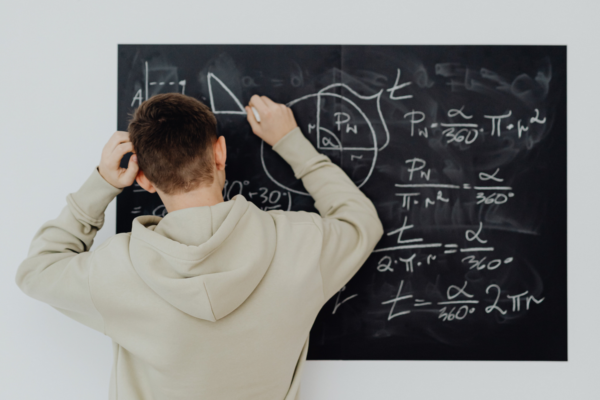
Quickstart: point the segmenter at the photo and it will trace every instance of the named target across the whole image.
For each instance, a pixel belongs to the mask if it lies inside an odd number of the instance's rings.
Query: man
[[[222,194],[225,178],[226,138],[217,136],[215,117],[205,105],[191,97],[172,93],[153,96],[137,109],[126,132],[116,132],[103,149],[100,164],[77,192],[67,195],[67,204],[58,218],[45,223],[35,235],[27,258],[19,267],[15,281],[26,294],[47,303],[68,316],[112,338],[114,357],[110,386],[110,399],[214,399],[298,399],[300,379],[308,348],[309,331],[321,307],[358,271],[384,232],[373,205],[337,165],[316,151],[299,129],[290,109],[265,97],[253,96],[249,104],[259,112],[260,123],[247,106],[247,118],[254,132],[287,162],[312,196],[319,214],[304,212],[262,211],[240,195],[225,203]],[[131,232],[115,235],[91,253],[90,248],[97,231],[103,226],[105,208],[121,190],[135,181],[148,192],[157,192],[169,213],[163,218],[149,215],[135,218]],[[127,169],[120,168],[120,161],[127,152],[133,152]]]

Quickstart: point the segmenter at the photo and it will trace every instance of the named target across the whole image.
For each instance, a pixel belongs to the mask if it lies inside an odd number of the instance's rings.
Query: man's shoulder
[[[125,232],[119,233],[114,235],[108,239],[94,250],[95,255],[100,255],[100,253],[105,253],[109,250],[113,250],[119,248],[128,249],[131,236],[131,232]]]
[[[313,212],[299,211],[270,210],[266,212],[277,222],[283,222],[295,225],[316,225],[320,230],[321,224],[321,216],[318,214]]]

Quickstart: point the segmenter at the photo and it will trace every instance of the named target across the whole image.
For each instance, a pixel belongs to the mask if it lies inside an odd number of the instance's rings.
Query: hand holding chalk
[[[260,123],[261,122],[260,115],[259,116],[258,112],[255,107],[251,107],[253,113],[257,121],[258,122]]]
[[[290,108],[282,104],[274,102],[266,96],[253,95],[250,100],[249,105],[245,107],[247,115],[247,119],[251,126],[254,133],[266,142],[272,146],[293,129],[297,127],[296,121]]]

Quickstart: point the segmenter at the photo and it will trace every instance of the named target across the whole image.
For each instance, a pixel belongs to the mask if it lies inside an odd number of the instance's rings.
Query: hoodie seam
[[[203,284],[206,294],[210,307],[211,313],[213,317],[213,318],[216,322],[217,319],[214,313],[213,306],[211,301],[209,292],[206,286],[206,282],[203,282]]]
[[[92,252],[92,254],[90,258],[90,269],[88,274],[88,278],[87,280],[90,297],[91,302],[94,308],[100,317],[102,321],[102,332],[105,336],[106,334],[106,324],[104,318],[102,314],[99,310],[94,299],[91,282],[90,282],[92,278],[92,272],[94,269],[94,264],[95,260],[94,259],[96,255],[96,252]]]
[[[318,221],[317,218],[322,218],[323,217],[319,217],[315,214],[311,214],[311,218],[313,219],[313,224],[317,229],[319,232],[321,237],[320,240],[321,245],[321,249],[319,253],[319,274],[321,282],[321,286],[323,298],[323,303],[324,303],[328,300],[326,295],[325,294],[325,286],[323,278],[321,259],[323,242],[324,236],[323,232],[317,221]]]
[[[89,272],[88,275],[88,287],[92,304],[100,316],[102,321],[102,332],[106,337],[106,323],[105,319],[103,315],[100,311],[95,301],[91,282],[92,278],[92,274],[95,273],[95,264],[96,258],[100,253],[102,251],[109,246],[112,241],[119,235],[115,235],[97,248],[96,251],[91,252]]]

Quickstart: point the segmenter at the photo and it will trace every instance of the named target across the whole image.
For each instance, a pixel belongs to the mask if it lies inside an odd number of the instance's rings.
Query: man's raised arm
[[[104,213],[109,203],[127,186],[132,184],[138,170],[135,156],[130,157],[128,168],[120,168],[120,161],[125,154],[133,150],[128,133],[119,131],[114,133],[103,149],[100,164],[92,173],[79,190],[67,196],[67,203],[58,217],[43,224],[35,234],[30,246],[27,257],[19,266],[15,279],[22,291],[31,297],[47,303],[64,314],[99,331],[104,332],[104,321],[94,305],[89,284],[95,254],[103,245],[108,245],[109,240],[95,251],[90,251],[97,232],[104,225]]]
[[[367,259],[383,234],[383,228],[373,204],[338,166],[332,163],[329,158],[319,153],[302,133],[295,120],[291,109],[282,104],[275,103],[266,97],[256,95],[251,98],[250,105],[256,108],[262,121],[258,123],[250,107],[245,107],[254,133],[270,145],[292,168],[296,178],[301,179],[306,189],[315,200],[315,205],[321,216],[320,220],[314,221],[322,228],[323,240],[321,258],[320,258],[325,298],[329,299],[347,283]]]

